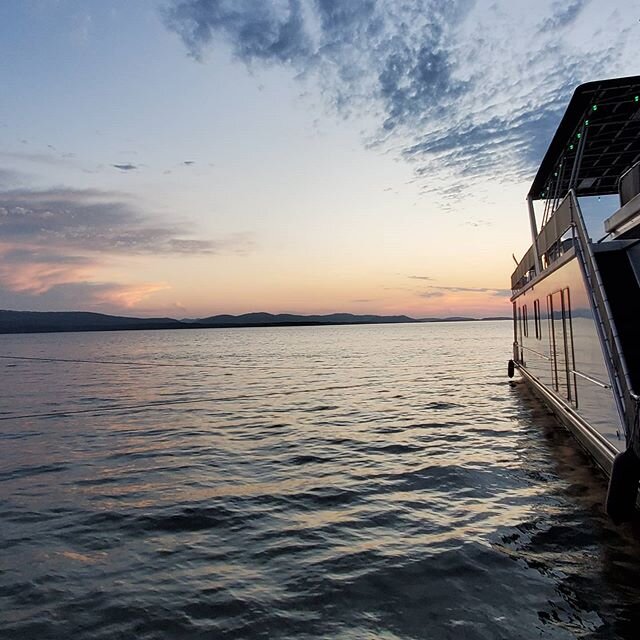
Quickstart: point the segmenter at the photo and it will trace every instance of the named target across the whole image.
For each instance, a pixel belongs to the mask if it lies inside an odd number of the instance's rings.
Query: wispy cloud
[[[59,285],[76,281],[81,281],[89,277],[91,273],[99,264],[99,259],[79,255],[73,256],[62,254],[59,249],[26,244],[17,245],[2,243],[0,247],[0,287],[10,291],[30,295],[39,295]]]
[[[43,291],[22,290],[18,291],[5,287],[0,281],[0,296],[3,308],[50,311],[63,310],[95,310],[110,313],[126,312],[137,306],[152,294],[168,288],[166,284],[158,283],[126,284],[110,282],[99,282],[79,281],[55,284]]]
[[[135,165],[131,163],[124,163],[122,164],[112,164],[111,166],[122,171],[134,171],[138,169],[138,165]]]
[[[0,158],[12,162],[18,161],[22,162],[24,161],[35,164],[54,166],[71,166],[74,155],[70,153],[58,154],[35,152],[0,151]]]
[[[573,24],[590,0],[574,0],[571,2],[554,2],[550,16],[543,22],[539,31],[543,33],[550,30],[555,31],[563,29]]]
[[[633,24],[621,29],[615,12],[625,14],[625,0],[613,0],[597,7],[598,15],[582,20],[592,5],[586,0],[574,0],[568,3],[548,0],[536,4],[535,10],[522,3],[462,0],[365,0],[350,2],[331,0],[282,0],[268,3],[257,0],[174,0],[164,14],[166,25],[180,35],[192,56],[203,61],[209,49],[227,47],[235,58],[257,71],[262,64],[289,67],[298,79],[319,84],[329,105],[346,117],[366,115],[379,123],[369,134],[369,145],[390,147],[414,165],[416,176],[425,191],[436,191],[444,200],[456,198],[488,175],[507,181],[530,176],[557,124],[572,89],[577,83],[630,69],[629,51],[640,52],[632,36]]]
[[[430,285],[427,290],[418,294],[422,297],[428,298],[444,296],[448,293],[452,294],[459,293],[474,293],[487,294],[491,296],[506,297],[511,297],[511,291],[507,289],[480,287],[443,286]]]
[[[22,183],[25,177],[24,175],[11,169],[0,168],[0,189],[5,189],[10,188]]]
[[[429,290],[430,291],[426,291],[419,294],[421,298],[431,299],[436,298],[441,298],[445,296],[445,294],[443,291]]]
[[[49,249],[54,246],[60,249],[135,255],[146,254],[191,254],[195,253],[212,254],[224,252],[241,252],[251,248],[252,238],[246,234],[233,234],[214,240],[192,238],[177,225],[169,225],[156,222],[152,215],[142,213],[130,200],[128,194],[90,189],[81,190],[61,188],[44,190],[16,190],[0,192],[0,236],[4,242],[23,242]]]
[[[55,291],[65,300],[71,300],[79,285],[91,292],[95,303],[125,306],[165,287],[158,283],[123,284],[97,281],[96,273],[113,258],[149,255],[185,256],[227,253],[245,254],[253,249],[253,236],[239,232],[215,239],[195,238],[178,226],[159,223],[151,215],[143,213],[126,194],[92,189],[79,190],[59,188],[44,190],[15,190],[0,192],[0,299],[6,307],[7,291],[29,297]]]
[[[95,273],[104,265],[105,257],[97,255],[67,255],[60,246],[43,247],[37,244],[14,245],[0,242],[0,304],[4,308],[43,310],[88,309],[101,309],[107,312],[115,312],[131,308],[155,292],[168,289],[165,283],[125,283],[96,281]]]

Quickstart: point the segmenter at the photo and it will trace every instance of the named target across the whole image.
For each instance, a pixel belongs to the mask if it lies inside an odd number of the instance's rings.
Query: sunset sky
[[[348,312],[421,316],[509,314],[508,289],[514,252],[519,258],[530,244],[525,194],[575,85],[591,80],[640,72],[640,7],[637,1],[305,0],[113,0],[0,1],[0,309],[79,310],[178,318],[253,311],[312,313]]]

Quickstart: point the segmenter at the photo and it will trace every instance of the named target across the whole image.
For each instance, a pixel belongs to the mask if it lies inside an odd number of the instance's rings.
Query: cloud
[[[130,202],[127,194],[90,189],[82,190],[61,188],[45,190],[16,190],[0,192],[0,237],[4,241],[70,250],[134,255],[149,254],[211,254],[229,251],[243,251],[250,247],[252,242],[251,236],[244,234],[234,234],[215,240],[189,238],[178,225],[166,225],[155,222],[150,215],[145,215]]]
[[[249,61],[254,59],[275,60],[282,62],[298,61],[312,53],[311,43],[305,29],[302,7],[300,0],[292,0],[270,3],[259,0],[242,0],[235,2],[204,2],[199,0],[178,2],[166,10],[165,17],[171,28],[178,32],[195,58],[201,58],[204,47],[212,41],[216,35],[221,34],[226,37],[238,58]]]
[[[43,310],[95,309],[113,312],[129,309],[155,292],[167,289],[167,285],[160,283],[123,283],[94,281],[96,270],[103,266],[104,260],[96,256],[68,255],[34,245],[17,247],[0,243],[0,300],[3,308]]]
[[[6,189],[16,185],[17,184],[21,184],[24,180],[24,175],[20,173],[13,170],[9,169],[0,168],[0,189]]]
[[[59,253],[54,249],[48,249],[35,245],[22,245],[0,244],[0,286],[10,291],[31,295],[39,295],[59,285],[87,278],[93,269],[98,266],[98,261],[87,256],[73,256]]]
[[[130,163],[127,163],[123,164],[112,164],[111,166],[122,171],[133,171],[138,169],[138,166]]]
[[[108,313],[121,313],[132,309],[152,294],[168,288],[166,284],[156,283],[125,284],[110,282],[96,282],[80,281],[55,284],[44,291],[15,291],[0,284],[0,298],[3,308],[43,311],[82,310],[88,309]]]
[[[437,193],[441,200],[452,201],[470,192],[479,180],[490,176],[507,182],[531,177],[560,118],[572,89],[581,82],[622,72],[630,73],[638,46],[632,35],[632,25],[620,29],[618,16],[629,12],[624,0],[611,0],[605,7],[580,0],[563,3],[553,0],[543,0],[532,9],[528,4],[473,0],[364,0],[349,2],[334,0],[282,0],[267,3],[258,0],[174,0],[164,12],[165,25],[180,35],[192,57],[203,61],[207,53],[224,48],[253,71],[269,65],[288,68],[300,81],[316,83],[330,108],[345,116],[377,122],[366,137],[370,148],[391,148],[412,165],[423,192]]]
[[[67,154],[55,155],[47,153],[27,152],[4,151],[0,151],[0,158],[5,159],[12,162],[16,161],[26,161],[31,163],[40,164],[51,166],[69,166],[73,163],[70,162],[71,158],[75,157],[74,154]]]
[[[545,32],[550,30],[554,31],[558,31],[567,27],[574,23],[589,2],[589,0],[575,0],[568,3],[560,2],[555,2],[552,11],[552,15],[544,21],[540,28],[540,32]]]
[[[471,226],[477,228],[485,226],[492,226],[493,223],[489,221],[480,219],[478,220],[468,220],[462,223],[466,226]]]
[[[81,190],[60,188],[44,190],[23,189],[0,192],[0,285],[2,304],[6,307],[7,291],[29,297],[55,291],[62,300],[72,300],[79,284],[90,292],[95,303],[125,306],[165,287],[157,283],[120,284],[96,282],[96,273],[113,258],[152,255],[185,256],[227,253],[245,254],[252,250],[254,241],[250,234],[238,233],[211,240],[191,237],[180,226],[160,223],[140,211],[126,194],[89,189]]]
[[[191,166],[195,164],[195,161],[183,161],[183,165],[187,166]]]
[[[480,287],[441,286],[430,285],[427,291],[420,293],[421,297],[429,298],[442,296],[448,293],[479,293],[488,294],[492,296],[506,297],[510,297],[512,293],[511,290],[494,288]]]
[[[433,278],[428,276],[412,275],[408,276],[409,279],[423,280],[427,280],[428,281],[433,280]]]

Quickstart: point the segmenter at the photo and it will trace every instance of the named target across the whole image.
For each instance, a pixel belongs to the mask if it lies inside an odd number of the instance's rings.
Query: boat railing
[[[568,203],[571,214],[571,219],[576,235],[575,245],[577,254],[587,285],[587,290],[596,321],[596,326],[604,351],[606,364],[613,384],[614,396],[624,423],[627,443],[631,443],[639,408],[640,397],[635,393],[617,330],[592,246],[575,192],[571,190],[562,203]]]
[[[543,268],[547,268],[573,245],[573,237],[564,240],[565,233],[572,231],[572,213],[570,205],[566,197],[555,210],[540,231],[536,239],[537,250],[541,260]],[[512,290],[515,291],[522,288],[536,275],[535,254],[534,247],[531,246],[517,266],[511,277]]]

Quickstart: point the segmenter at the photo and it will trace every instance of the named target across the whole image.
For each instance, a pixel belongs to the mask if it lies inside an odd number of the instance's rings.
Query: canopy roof
[[[577,87],[533,181],[529,195],[534,200],[565,196],[570,187],[571,177],[576,164],[577,169],[573,184],[578,196],[606,195],[618,193],[618,178],[640,158],[640,75],[585,83]]]

